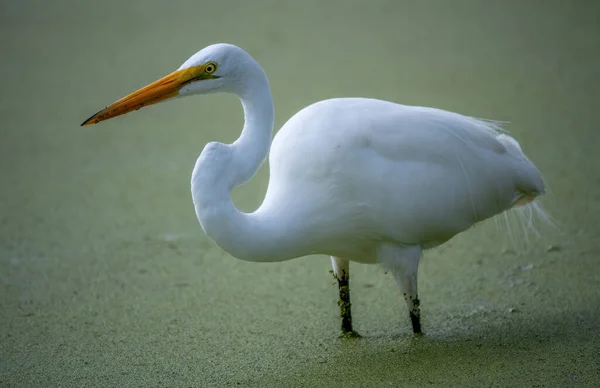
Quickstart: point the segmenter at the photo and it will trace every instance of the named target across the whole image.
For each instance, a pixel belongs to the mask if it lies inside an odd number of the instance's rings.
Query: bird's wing
[[[367,128],[363,133],[369,136],[371,146],[383,157],[393,160],[420,160],[435,161],[431,158],[444,158],[471,151],[487,151],[497,154],[501,154],[507,152],[506,146],[497,138],[502,129],[499,123],[470,117],[447,111],[432,108],[400,106],[396,109],[384,112],[376,119],[366,122],[372,128]]]

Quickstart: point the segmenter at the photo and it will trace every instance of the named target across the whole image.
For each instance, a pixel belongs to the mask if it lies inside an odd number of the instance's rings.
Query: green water
[[[600,380],[600,180],[598,106],[600,99],[600,4],[593,1],[329,1],[191,1],[86,2],[59,0],[0,3],[0,307],[0,387],[103,386],[308,387],[365,386],[588,387]],[[353,320],[363,339],[352,342],[338,340],[337,292],[326,256],[273,264],[244,263],[225,254],[203,234],[193,213],[188,180],[196,157],[207,141],[231,142],[241,129],[243,114],[234,96],[214,95],[158,105],[99,125],[82,128],[78,124],[98,109],[178,67],[190,54],[213,42],[230,42],[245,48],[265,67],[276,103],[276,127],[308,103],[335,96],[375,97],[409,104],[434,106],[474,116],[510,121],[509,129],[544,174],[551,190],[542,202],[563,231],[527,241],[514,227],[511,241],[502,222],[487,222],[426,255],[419,272],[425,338],[412,338],[406,308],[392,279],[376,266],[352,265]],[[251,210],[262,201],[268,177],[266,169],[234,194],[240,209]]]

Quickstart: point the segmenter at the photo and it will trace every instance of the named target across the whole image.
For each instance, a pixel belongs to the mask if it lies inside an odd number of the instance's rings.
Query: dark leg
[[[332,257],[333,273],[338,282],[340,299],[339,298],[338,305],[340,308],[340,314],[342,322],[341,325],[341,336],[347,338],[356,338],[360,336],[353,330],[352,325],[351,305],[350,298],[349,275],[349,261],[342,258]]]
[[[411,310],[410,308],[409,314],[410,316],[413,329],[413,333],[416,335],[422,335],[421,325],[420,320],[420,309],[419,305],[420,303],[419,298],[415,297],[412,302],[413,306]],[[410,305],[409,301],[406,305]]]

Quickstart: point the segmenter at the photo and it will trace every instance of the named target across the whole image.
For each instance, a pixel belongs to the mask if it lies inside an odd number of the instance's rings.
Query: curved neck
[[[259,74],[236,91],[244,110],[245,123],[240,137],[232,144],[208,143],[196,163],[192,177],[192,194],[197,217],[205,233],[222,248],[236,258],[248,261],[279,261],[291,258],[276,248],[281,225],[273,219],[269,219],[269,215],[256,212],[251,214],[242,213],[235,206],[231,198],[231,190],[249,180],[264,162],[269,152],[274,121],[274,109],[268,81],[261,68]]]
[[[248,85],[238,94],[244,111],[244,125],[240,137],[229,146],[233,153],[233,175],[232,188],[244,184],[254,176],[266,159],[270,148],[274,123],[274,106],[266,74],[262,83],[258,79],[254,84]]]

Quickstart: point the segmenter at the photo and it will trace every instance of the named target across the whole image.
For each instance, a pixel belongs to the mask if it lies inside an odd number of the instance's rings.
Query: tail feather
[[[524,238],[526,243],[528,243],[531,232],[538,238],[543,237],[540,232],[542,228],[548,226],[552,229],[560,232],[556,224],[549,214],[544,208],[538,199],[542,196],[546,194],[546,185],[539,170],[531,162],[523,152],[518,142],[510,136],[504,133],[499,133],[496,138],[505,146],[508,153],[515,158],[516,167],[515,170],[517,174],[515,178],[515,191],[511,209],[504,213],[505,224],[510,238],[514,244],[514,231],[517,235]],[[516,222],[517,230],[513,231],[512,227]],[[513,221],[509,220],[513,217]]]
[[[545,194],[545,185],[540,172],[526,156],[523,152],[518,142],[513,138],[505,134],[500,134],[496,137],[505,147],[508,153],[515,158],[519,164],[517,170],[516,188],[512,205],[513,208],[524,206],[533,202],[537,197]]]

